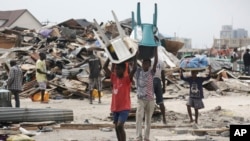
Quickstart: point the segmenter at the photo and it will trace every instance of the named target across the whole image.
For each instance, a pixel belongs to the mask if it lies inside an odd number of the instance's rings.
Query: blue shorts
[[[127,119],[129,114],[129,110],[126,110],[118,112],[113,112],[113,122],[115,123],[122,122],[120,123],[125,123],[125,122]]]
[[[154,91],[156,98],[156,104],[158,104],[158,105],[163,103],[163,97],[162,88],[161,79],[159,78],[154,78],[153,83],[154,87]]]

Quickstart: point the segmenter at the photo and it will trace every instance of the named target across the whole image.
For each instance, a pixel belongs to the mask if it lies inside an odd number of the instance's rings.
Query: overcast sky
[[[136,13],[137,2],[141,2],[141,15],[142,23],[153,23],[154,3],[157,3],[158,7],[158,17],[157,24],[159,31],[165,35],[172,36],[176,35],[179,37],[191,38],[193,47],[198,48],[211,47],[213,42],[213,38],[219,38],[219,33],[221,29],[222,25],[233,25],[233,29],[244,28],[250,33],[250,0],[140,0],[142,1],[134,0],[0,0],[0,10],[4,11],[6,10],[27,9],[41,22],[47,21],[59,23],[72,18],[77,19],[85,18],[89,21],[93,21],[94,17],[100,24],[101,21],[106,22],[113,19],[111,12],[111,10],[114,10],[119,20],[123,20],[131,17],[132,10]]]

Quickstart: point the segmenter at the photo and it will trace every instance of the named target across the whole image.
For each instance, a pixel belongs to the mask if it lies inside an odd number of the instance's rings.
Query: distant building
[[[232,25],[224,25],[223,24],[222,29],[220,32],[220,39],[214,39],[213,46],[214,48],[221,49],[234,48],[246,46],[250,45],[250,38],[248,36],[248,31],[242,28],[234,29],[233,29]]]
[[[222,29],[220,32],[220,38],[223,39],[227,39],[232,38],[232,35],[233,29],[231,25],[224,25],[223,24]]]
[[[2,11],[0,11],[0,28],[8,27],[9,28],[13,28],[18,27],[30,29],[39,29],[43,26],[42,25],[27,9],[22,9],[20,10]]]
[[[233,30],[232,38],[247,38],[248,36],[248,31],[242,28],[238,28],[240,29]]]
[[[250,45],[250,38],[238,38],[240,39],[235,38],[233,39],[214,39],[213,46],[214,48],[221,49],[233,48],[242,47]]]
[[[232,25],[224,25],[223,24],[222,29],[220,32],[220,39],[224,39],[239,38],[247,38],[248,36],[248,31],[242,28],[237,29],[233,29]]]

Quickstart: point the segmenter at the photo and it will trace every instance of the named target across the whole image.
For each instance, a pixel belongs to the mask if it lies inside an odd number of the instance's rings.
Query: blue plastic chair
[[[141,28],[141,40],[140,38],[138,42],[139,46],[139,59],[143,59],[152,58],[154,55],[154,47],[158,47],[156,46],[160,45],[160,41],[156,40],[157,36],[158,36],[157,33],[157,4],[155,4],[155,10],[153,16],[153,24],[147,23],[142,23],[141,20],[140,1],[137,4],[137,24],[135,24],[134,12],[132,12],[132,27],[134,31],[134,38],[137,39],[138,34],[136,30],[139,28]]]

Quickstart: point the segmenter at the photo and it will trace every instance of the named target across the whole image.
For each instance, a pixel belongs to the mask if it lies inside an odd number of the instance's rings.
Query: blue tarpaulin
[[[195,68],[200,69],[204,68],[205,69],[208,65],[208,60],[206,55],[197,55],[195,56],[187,56],[180,61],[180,68],[186,69],[188,68],[197,69]]]

